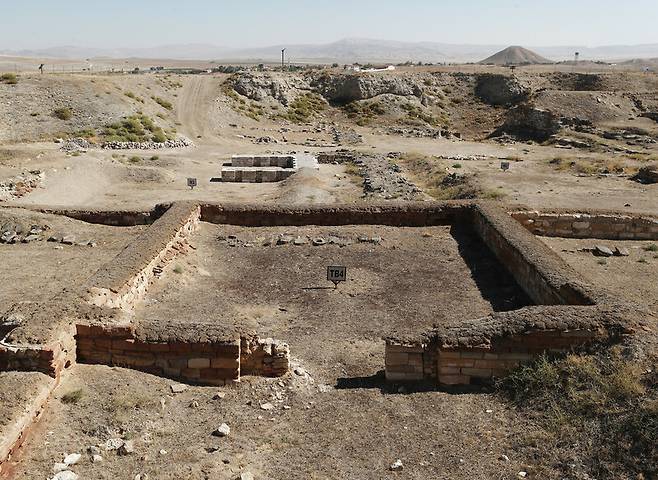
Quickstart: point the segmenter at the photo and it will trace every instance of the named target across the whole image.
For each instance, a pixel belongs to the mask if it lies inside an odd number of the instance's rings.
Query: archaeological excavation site
[[[0,38],[0,480],[658,480],[658,45],[646,38],[630,46],[623,36],[653,35],[658,9],[648,3],[609,10],[589,0],[562,7],[544,2],[467,6],[450,2],[350,2],[300,6],[221,2],[181,5],[176,2],[85,4],[72,0],[66,9],[17,3],[6,9]],[[603,25],[613,47],[530,47],[561,31],[560,42],[593,42]],[[342,29],[352,37],[326,44],[312,43]],[[467,30],[471,44],[450,44]],[[618,33],[631,15],[634,32]],[[364,40],[387,33],[388,40]]]

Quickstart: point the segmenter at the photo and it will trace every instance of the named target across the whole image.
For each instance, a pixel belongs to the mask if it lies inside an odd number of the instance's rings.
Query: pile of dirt
[[[520,46],[511,46],[479,62],[480,64],[491,65],[521,65],[552,64],[554,62],[541,56],[534,52]]]

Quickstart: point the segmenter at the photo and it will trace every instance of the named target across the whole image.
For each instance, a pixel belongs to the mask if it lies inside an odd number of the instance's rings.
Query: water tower
[[[575,52],[574,62],[577,63],[578,63],[580,54],[579,52]]]

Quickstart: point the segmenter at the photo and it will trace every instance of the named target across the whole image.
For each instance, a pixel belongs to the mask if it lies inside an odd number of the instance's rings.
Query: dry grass
[[[503,198],[506,194],[501,190],[490,190],[484,191],[477,185],[473,176],[468,174],[452,175],[446,172],[447,163],[420,153],[410,152],[402,155],[399,162],[411,176],[413,181],[432,197],[438,200],[450,200],[482,198],[496,200]]]
[[[531,364],[521,367],[498,384],[499,391],[530,417],[530,421],[538,423],[545,432],[545,441],[539,447],[538,457],[550,462],[548,452],[558,451],[570,458],[577,454],[591,475],[600,479],[630,478],[625,474],[631,473],[632,478],[654,478],[658,471],[658,398],[656,386],[658,378],[655,372],[649,373],[635,361],[625,357],[618,347],[597,355],[570,355],[557,359],[543,357]]]
[[[573,159],[557,156],[548,162],[556,171],[570,171],[576,173],[589,175],[606,174],[626,174],[631,175],[637,173],[638,169],[636,166],[630,165],[622,159],[613,158],[601,159]]]
[[[76,404],[82,399],[84,395],[84,391],[81,389],[77,389],[64,394],[61,398],[62,403],[67,404]]]

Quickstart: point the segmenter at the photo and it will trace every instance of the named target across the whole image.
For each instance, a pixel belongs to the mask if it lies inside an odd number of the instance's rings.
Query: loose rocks
[[[404,467],[403,464],[403,462],[399,459],[398,459],[391,465],[390,465],[389,469],[392,471],[402,471]]]
[[[227,424],[223,423],[213,432],[213,435],[219,437],[225,437],[229,435],[230,433],[230,428]]]

